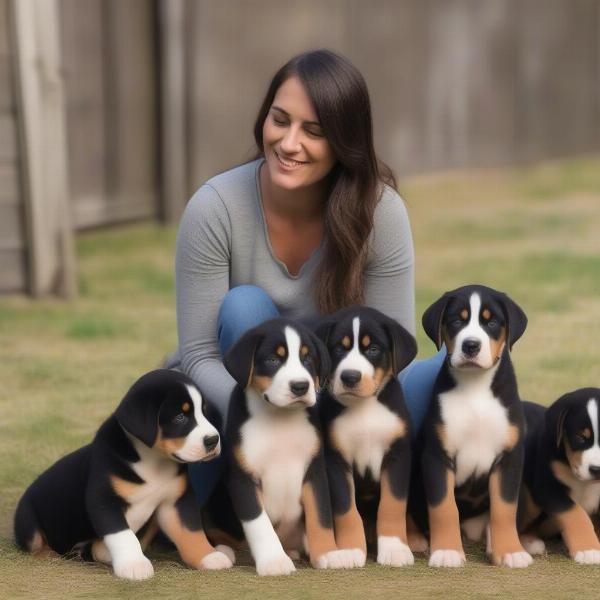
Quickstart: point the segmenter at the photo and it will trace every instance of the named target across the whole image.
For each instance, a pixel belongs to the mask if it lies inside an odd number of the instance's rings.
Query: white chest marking
[[[303,481],[309,465],[316,453],[319,443],[316,431],[309,422],[305,411],[299,410],[286,414],[275,415],[261,404],[265,401],[254,397],[252,390],[247,390],[247,396],[252,417],[241,427],[241,449],[248,469],[261,482],[263,503],[266,512],[273,523],[295,521],[302,515],[301,498]]]
[[[178,474],[177,464],[166,458],[156,457],[152,451],[139,443],[135,443],[136,449],[142,460],[131,465],[135,473],[146,482],[139,485],[135,493],[128,498],[130,505],[124,514],[128,525],[135,533],[146,523],[158,506],[163,502],[168,500],[174,502],[181,493],[181,487],[173,484]]]
[[[600,481],[583,481],[575,477],[570,471],[567,473],[562,470],[558,471],[554,471],[555,476],[565,485],[569,488],[569,495],[572,500],[583,508],[588,514],[592,515],[598,513],[600,506]]]
[[[361,476],[365,475],[367,468],[369,468],[375,480],[379,480],[380,476],[383,457],[394,439],[403,433],[403,425],[399,417],[382,404],[373,396],[362,401],[355,406],[346,409],[334,422],[332,426],[332,434],[337,447],[348,462],[354,465]]]
[[[479,476],[487,474],[498,455],[502,452],[507,440],[510,426],[506,409],[492,393],[490,385],[496,369],[491,369],[492,372],[481,374],[473,381],[461,382],[453,389],[440,395],[441,416],[444,423],[447,442],[447,451],[450,457],[455,459],[456,471],[456,485],[459,486],[472,476]]]

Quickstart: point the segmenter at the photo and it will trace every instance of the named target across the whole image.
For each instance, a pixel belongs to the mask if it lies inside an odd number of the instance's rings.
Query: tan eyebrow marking
[[[284,346],[278,346],[276,350],[276,353],[279,357],[284,358],[286,355],[286,350]]]
[[[348,349],[349,348],[351,347],[351,341],[349,336],[344,336],[344,337],[341,342],[344,347]]]
[[[304,357],[308,355],[309,351],[308,347],[305,345],[304,344],[301,348],[300,353],[301,357]]]
[[[187,402],[185,402],[182,406],[183,413],[184,412],[188,412],[190,409],[190,404]]]
[[[592,434],[591,430],[589,428],[585,428],[581,433],[582,437],[589,439],[591,438]]]
[[[468,318],[468,314],[469,314],[467,309],[463,309],[460,314],[461,319],[466,321]]]
[[[491,318],[491,314],[490,310],[486,308],[482,311],[482,315],[483,319],[488,320]]]
[[[369,335],[365,335],[362,339],[362,341],[361,342],[364,347],[368,347],[370,345],[371,341],[371,339]]]

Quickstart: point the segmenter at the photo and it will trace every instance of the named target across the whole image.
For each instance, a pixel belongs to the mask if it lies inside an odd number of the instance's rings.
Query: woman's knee
[[[220,307],[218,318],[218,336],[221,353],[224,354],[232,344],[250,329],[269,319],[279,316],[279,312],[271,298],[262,288],[252,285],[242,285],[230,289],[225,296]]]

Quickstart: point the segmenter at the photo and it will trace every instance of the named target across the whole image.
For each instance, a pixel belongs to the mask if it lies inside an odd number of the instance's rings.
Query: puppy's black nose
[[[341,373],[340,378],[344,385],[348,387],[353,387],[360,381],[361,377],[361,372],[357,370],[345,370]]]
[[[217,445],[219,442],[219,435],[206,435],[203,440],[205,448],[208,452],[212,451]]]
[[[477,355],[481,348],[481,341],[473,338],[467,338],[462,345],[462,350],[463,354],[469,357],[473,357]]]
[[[600,479],[600,466],[589,466],[589,471],[591,476],[595,479]]]
[[[309,387],[309,382],[305,380],[300,380],[298,381],[294,381],[290,382],[290,388],[292,392],[295,396],[303,396],[308,391]]]

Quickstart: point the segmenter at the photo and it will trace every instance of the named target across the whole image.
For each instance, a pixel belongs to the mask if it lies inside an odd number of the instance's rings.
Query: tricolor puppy
[[[481,285],[469,285],[446,293],[424,312],[422,321],[425,331],[439,349],[445,344],[447,356],[434,385],[433,396],[423,427],[419,446],[421,475],[427,500],[431,551],[429,565],[436,567],[459,567],[465,562],[461,536],[461,523],[468,539],[479,540],[487,528],[488,551],[494,564],[512,567],[527,567],[533,559],[522,547],[517,533],[516,516],[524,453],[524,416],[509,351],[524,332],[528,320],[522,310],[505,294]]]
[[[329,361],[325,348],[311,331],[287,319],[273,319],[247,332],[231,349],[224,358],[224,364],[238,383],[232,395],[226,431],[226,446],[228,457],[227,483],[235,511],[240,521],[259,575],[284,575],[294,571],[295,567],[287,553],[307,552],[312,565],[317,568],[349,568],[355,565],[355,558],[351,552],[338,551],[335,544],[328,487],[316,403],[316,391],[328,373]]]
[[[182,373],[161,369],[145,374],[129,390],[115,411],[100,427],[92,443],[62,458],[36,479],[21,498],[16,511],[14,524],[15,538],[21,548],[35,554],[79,552],[85,557],[112,565],[115,575],[128,579],[144,579],[153,576],[153,566],[143,553],[142,544],[149,542],[156,528],[150,517],[155,515],[157,524],[175,543],[183,560],[192,568],[221,569],[231,567],[233,562],[226,554],[211,547],[203,531],[200,512],[187,476],[186,463],[210,460],[220,454],[220,440],[216,429],[205,417],[206,404],[192,380]],[[145,528],[141,544],[136,534]]]
[[[375,525],[377,540],[377,562],[384,565],[401,566],[413,564],[413,555],[407,544],[406,509],[411,463],[409,417],[397,375],[415,356],[417,348],[413,336],[398,323],[376,310],[364,307],[353,307],[340,311],[320,324],[316,332],[326,344],[333,362],[332,374],[320,400],[320,409],[326,442],[326,460],[331,493],[337,545],[342,549],[356,549],[364,566],[367,547],[365,529]]]
[[[524,403],[527,427],[525,467],[519,512],[520,530],[525,533],[538,552],[544,552],[544,543],[537,536],[545,537],[560,533],[572,558],[581,564],[600,564],[600,544],[591,518],[598,516],[600,505],[600,388],[584,388],[564,395],[547,409],[532,403]]]

